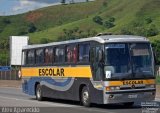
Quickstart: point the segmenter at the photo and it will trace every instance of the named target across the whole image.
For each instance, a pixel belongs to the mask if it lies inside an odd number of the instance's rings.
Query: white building
[[[28,43],[29,37],[27,36],[10,36],[10,63],[11,67],[12,65],[16,66],[20,66],[21,65],[22,51],[22,47],[28,45]]]

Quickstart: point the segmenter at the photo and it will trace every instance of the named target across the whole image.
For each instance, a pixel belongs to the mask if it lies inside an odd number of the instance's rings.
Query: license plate
[[[129,97],[127,98],[137,98],[137,94],[131,94],[127,96]]]

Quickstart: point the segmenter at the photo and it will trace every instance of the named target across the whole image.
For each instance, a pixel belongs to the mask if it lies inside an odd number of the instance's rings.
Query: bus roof
[[[51,46],[65,44],[69,44],[73,43],[84,42],[95,41],[100,43],[104,43],[117,42],[115,43],[120,42],[148,42],[150,41],[146,38],[141,36],[127,35],[106,35],[102,36],[99,36],[87,38],[84,38],[72,40],[63,41],[59,42],[55,42],[44,44],[37,44],[24,46],[23,49],[28,49],[37,48]]]

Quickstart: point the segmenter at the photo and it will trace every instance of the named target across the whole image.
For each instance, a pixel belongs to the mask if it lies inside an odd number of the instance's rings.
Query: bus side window
[[[69,62],[71,62],[72,53],[71,48],[72,47],[68,46],[66,48],[66,53],[67,53],[66,57],[66,61]]]
[[[44,50],[42,49],[37,49],[36,52],[36,64],[43,64],[44,62]]]
[[[53,54],[54,56],[53,52],[53,48],[46,48],[45,51],[45,62],[44,60],[45,64],[52,64],[53,60],[54,62]]]
[[[89,52],[90,48],[89,44],[80,44],[79,47],[79,61],[82,62],[89,62]]]
[[[76,63],[77,61],[77,49],[76,45],[70,45],[72,46],[67,46],[66,49],[66,62],[71,63]]]
[[[65,54],[64,48],[60,47],[58,48],[56,48],[55,51],[55,61],[56,63],[60,63],[64,62],[65,58],[64,56]]]
[[[28,65],[32,65],[35,64],[35,55],[34,50],[29,50],[27,53],[27,63]]]
[[[77,63],[77,58],[78,54],[77,56],[78,51],[77,53],[77,48],[76,45],[73,49],[73,62],[76,63]]]

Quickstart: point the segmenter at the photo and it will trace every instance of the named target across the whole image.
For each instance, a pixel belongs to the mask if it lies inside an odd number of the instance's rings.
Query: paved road
[[[135,106],[130,108],[122,105],[96,105],[96,104],[89,108],[84,107],[79,105],[79,102],[68,101],[51,99],[46,99],[45,101],[41,102],[35,100],[35,97],[26,95],[22,93],[20,88],[14,88],[0,87],[0,113],[35,113],[35,112],[40,113],[147,113],[147,112],[142,112],[145,110],[137,104],[138,105],[133,105]],[[155,100],[158,102],[160,102],[159,98]],[[149,111],[148,113],[151,113]],[[157,112],[158,113],[160,110]],[[28,109],[28,112],[27,111]]]

